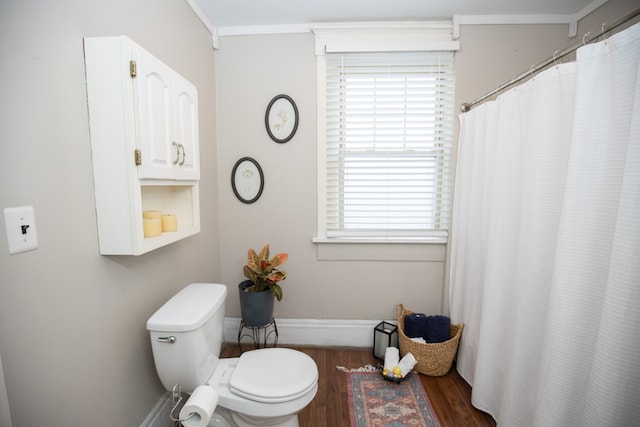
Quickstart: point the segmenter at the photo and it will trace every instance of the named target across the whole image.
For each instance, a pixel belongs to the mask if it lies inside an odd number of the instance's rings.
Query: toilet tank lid
[[[150,317],[147,322],[147,328],[149,331],[172,332],[183,332],[195,330],[201,326],[212,316],[219,310],[225,301],[227,293],[226,285],[207,283],[195,283],[187,286],[180,291],[171,298]]]

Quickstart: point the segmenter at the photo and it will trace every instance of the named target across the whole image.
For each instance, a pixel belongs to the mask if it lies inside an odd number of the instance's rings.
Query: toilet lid
[[[261,402],[274,403],[292,400],[314,387],[318,378],[317,366],[311,357],[299,351],[282,348],[270,348],[250,351],[242,354],[232,375],[229,384],[232,392],[248,399]]]

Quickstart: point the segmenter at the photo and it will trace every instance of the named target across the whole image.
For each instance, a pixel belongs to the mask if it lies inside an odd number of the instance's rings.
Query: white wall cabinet
[[[166,65],[125,36],[112,37],[89,37],[84,40],[89,119],[100,253],[104,255],[140,255],[200,232],[199,192],[199,152],[197,90],[193,85]],[[178,219],[178,231],[163,233],[157,237],[144,238],[142,211],[155,210],[176,215]]]
[[[135,78],[132,78],[137,118],[137,125],[141,162],[138,172],[140,178],[176,179],[181,180],[199,179],[197,93],[196,88],[166,65],[141,48],[135,48],[132,53],[135,58]]]

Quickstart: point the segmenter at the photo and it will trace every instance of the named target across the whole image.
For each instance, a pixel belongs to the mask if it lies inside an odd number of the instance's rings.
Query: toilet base
[[[233,420],[237,423],[238,427],[254,427],[259,426],[282,427],[299,427],[297,414],[274,418],[265,418],[253,417],[238,413],[232,413]]]
[[[208,427],[263,427],[299,427],[298,416],[295,414],[281,417],[269,418],[253,417],[231,411],[225,408],[218,406],[215,416],[211,420],[208,425]]]
[[[228,417],[219,409],[222,409],[217,407],[207,426],[208,427],[234,427],[229,417]]]

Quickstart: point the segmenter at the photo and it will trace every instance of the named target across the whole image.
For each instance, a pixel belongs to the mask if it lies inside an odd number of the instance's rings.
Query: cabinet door
[[[178,144],[180,155],[177,172],[176,179],[187,180],[197,180],[200,178],[199,163],[199,142],[198,107],[197,90],[192,84],[177,74],[174,79],[175,99],[175,140]]]
[[[144,50],[140,49],[136,51],[136,59],[137,76],[133,79],[136,108],[136,144],[141,153],[141,163],[138,167],[138,178],[175,179],[175,173],[176,166],[180,161],[180,149],[174,138],[175,133],[174,124],[174,110],[172,89],[173,79],[173,70]]]

